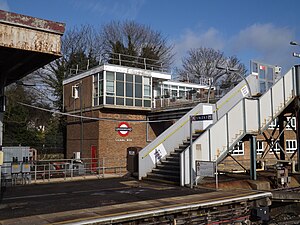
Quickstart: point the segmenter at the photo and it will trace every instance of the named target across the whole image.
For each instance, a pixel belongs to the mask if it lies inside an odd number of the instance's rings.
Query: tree
[[[173,53],[172,55],[173,46],[167,43],[167,39],[163,37],[161,33],[153,30],[148,26],[142,25],[132,21],[121,22],[113,21],[103,27],[100,31],[100,37],[102,49],[102,52],[108,56],[107,60],[111,63],[119,64],[121,56],[122,65],[133,66],[144,68],[145,59],[148,66],[149,65],[148,69],[161,67],[161,64],[164,68],[168,68],[172,65]]]
[[[50,117],[49,112],[42,111],[32,108],[27,107],[18,103],[21,102],[29,105],[33,105],[45,108],[49,107],[48,105],[41,102],[35,101],[38,99],[34,90],[23,87],[25,86],[15,85],[11,85],[6,88],[7,103],[6,112],[4,115],[4,138],[3,145],[8,146],[14,146],[18,145],[35,147],[36,148],[40,148],[43,144],[45,139],[43,133],[44,128],[47,124]]]
[[[29,78],[39,84],[43,84],[44,88],[38,89],[44,99],[47,99],[49,104],[60,112],[64,112],[63,103],[63,80],[77,73],[88,69],[98,65],[100,54],[100,45],[97,34],[94,28],[88,25],[85,25],[78,28],[74,27],[66,32],[62,39],[62,48],[61,46],[62,57],[54,61],[42,68],[38,70]],[[49,129],[45,133],[47,140],[51,139],[57,144],[57,139],[66,141],[66,118],[60,115],[55,117],[51,116],[49,122]],[[65,142],[62,146],[58,146],[65,148]],[[54,136],[56,140],[53,140]]]
[[[230,85],[240,81],[241,77],[237,73],[242,74],[240,75],[245,76],[246,70],[245,65],[240,62],[235,56],[225,57],[223,52],[218,51],[211,48],[199,47],[201,48],[192,49],[188,51],[188,55],[183,60],[183,68],[178,72],[180,80],[187,80],[190,82],[199,83],[202,76],[216,81],[222,87],[220,88],[225,88]],[[238,71],[233,73],[224,73],[224,71],[216,68],[218,66],[225,66],[225,67],[238,69]]]

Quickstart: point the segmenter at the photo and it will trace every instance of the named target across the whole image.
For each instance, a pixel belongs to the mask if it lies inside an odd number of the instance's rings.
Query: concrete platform
[[[116,178],[112,179],[92,180],[61,183],[43,184],[13,187],[7,191],[0,206],[0,224],[82,224],[82,222],[103,224],[114,221],[123,221],[129,218],[133,219],[136,218],[156,216],[178,212],[184,210],[189,210],[210,207],[238,202],[245,202],[260,199],[266,199],[272,196],[270,192],[261,192],[249,190],[223,191],[216,191],[212,189],[192,189],[169,185],[147,182],[142,182],[129,178]]]

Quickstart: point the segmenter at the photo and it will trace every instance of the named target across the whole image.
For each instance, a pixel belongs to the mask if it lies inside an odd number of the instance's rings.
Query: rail
[[[117,53],[105,53],[100,55],[98,61],[97,65],[92,65],[95,66],[106,64],[111,64],[123,66],[141,68],[141,69],[157,71],[164,72],[170,72],[170,70],[169,66],[163,64],[160,60],[156,60],[147,58],[140,57],[128,55]],[[74,75],[92,68],[90,64],[89,60],[87,60],[87,63],[85,68],[79,68],[78,64],[75,68],[71,68],[70,71],[70,76]]]
[[[27,163],[31,170],[26,170],[26,172],[22,172],[22,168],[19,173],[14,173],[12,168],[15,165],[11,162],[4,162],[3,169],[8,168],[8,172],[2,174],[2,181],[4,184],[4,186],[9,184],[13,185],[46,182],[57,181],[57,179],[64,180],[71,180],[80,177],[85,178],[89,176],[94,176],[98,178],[103,178],[113,176],[122,176],[127,173],[126,166],[126,158],[119,159],[111,158],[86,158],[78,160],[72,159],[51,160],[47,160],[33,161]],[[22,162],[18,164],[22,167],[23,163]]]

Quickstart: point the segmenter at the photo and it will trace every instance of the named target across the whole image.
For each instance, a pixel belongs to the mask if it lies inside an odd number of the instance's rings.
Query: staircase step
[[[166,165],[160,164],[155,167],[158,169],[173,170],[179,170],[180,168],[179,164],[177,165],[173,165],[169,164],[169,165],[164,164]]]
[[[180,163],[178,162],[180,161],[172,161],[162,160],[161,163],[163,165],[178,165],[178,167]]]
[[[168,175],[170,174],[166,175],[162,174],[151,173],[153,172],[147,174],[147,178],[161,180],[175,182],[180,182],[180,176],[172,175]]]
[[[188,144],[180,144],[178,147],[178,148],[184,150],[185,149],[190,145]]]
[[[164,159],[167,161],[179,161],[180,159],[180,155],[179,154],[177,155],[168,156]]]
[[[172,152],[171,151],[170,156],[175,157],[179,157],[180,159],[180,152]]]
[[[165,175],[178,176],[180,175],[180,170],[173,170],[157,169],[156,168],[152,170],[152,173]]]
[[[185,150],[186,149],[182,149],[176,148],[174,149],[174,153],[178,153],[179,154]]]

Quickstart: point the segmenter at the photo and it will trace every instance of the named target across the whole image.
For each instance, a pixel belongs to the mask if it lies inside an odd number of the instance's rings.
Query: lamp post
[[[228,72],[223,72],[223,73],[218,75],[215,77],[214,78],[212,82],[210,79],[210,83],[208,93],[207,102],[208,104],[210,100],[210,96],[211,88],[212,84],[214,83],[221,77]]]
[[[245,77],[241,75],[238,71],[240,71],[236,68],[229,68],[228,66],[224,67],[225,66],[218,66],[217,64],[216,68],[221,70],[225,70],[225,71],[223,75],[229,73],[233,72],[237,72],[236,74],[243,80],[245,81],[247,87],[249,92],[248,93],[250,98],[252,98],[252,94],[251,89],[249,83]]]

